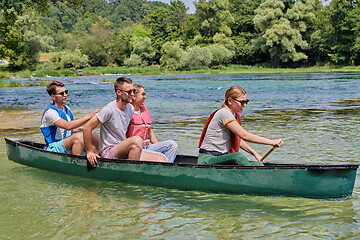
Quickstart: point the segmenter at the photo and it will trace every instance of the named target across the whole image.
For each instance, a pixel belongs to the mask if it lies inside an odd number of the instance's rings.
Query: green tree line
[[[192,14],[187,13],[187,8],[183,2],[178,0],[168,4],[143,0],[2,0],[0,12],[0,59],[9,59],[9,68],[13,70],[39,67],[38,60],[39,52],[54,51],[61,53],[42,67],[69,68],[81,68],[89,66],[140,66],[159,65],[171,70],[221,66],[229,64],[256,65],[274,67],[299,67],[333,65],[360,65],[360,3],[352,0],[333,0],[325,6],[318,0],[200,0],[195,3],[196,11]]]

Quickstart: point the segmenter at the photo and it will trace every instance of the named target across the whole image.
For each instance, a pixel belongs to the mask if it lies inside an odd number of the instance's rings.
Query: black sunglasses
[[[242,105],[248,104],[249,100],[248,99],[244,100],[238,100],[234,98],[232,99],[238,102]]]
[[[135,94],[136,93],[136,89],[132,89],[127,91],[120,89],[116,89],[122,92],[126,92],[127,94],[131,95],[131,93]]]
[[[64,96],[65,92],[67,96],[68,94],[68,90],[65,90],[65,91],[54,94],[55,95],[60,95]]]

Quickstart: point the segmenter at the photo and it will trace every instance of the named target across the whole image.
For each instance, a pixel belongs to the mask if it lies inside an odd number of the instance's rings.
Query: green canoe
[[[99,159],[98,167],[92,168],[88,163],[86,157],[51,152],[43,150],[44,144],[30,141],[9,139],[5,138],[6,142],[8,158],[15,162],[29,166],[56,172],[90,178],[139,184],[186,190],[194,190],[210,192],[239,194],[296,196],[300,197],[323,198],[342,198],[352,195],[358,164],[296,164],[266,163],[262,166],[214,165],[200,165],[196,164],[197,157],[193,156],[178,155],[174,163],[165,163],[107,159]]]

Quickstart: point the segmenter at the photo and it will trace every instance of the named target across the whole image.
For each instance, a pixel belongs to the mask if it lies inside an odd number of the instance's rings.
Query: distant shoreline
[[[82,69],[73,70],[69,69],[61,69],[47,68],[40,70],[33,71],[27,70],[15,72],[10,72],[4,67],[0,68],[0,79],[29,78],[33,78],[66,77],[100,75],[109,74],[120,74],[133,76],[150,75],[167,75],[190,74],[257,74],[302,73],[353,73],[360,72],[360,66],[332,67],[320,67],[298,68],[268,68],[240,65],[230,65],[228,66],[223,66],[216,68],[203,68],[195,70],[183,71],[171,71],[159,66],[139,67],[90,67]]]

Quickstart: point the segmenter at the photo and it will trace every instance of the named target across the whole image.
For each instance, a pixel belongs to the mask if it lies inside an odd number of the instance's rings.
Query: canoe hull
[[[48,152],[21,142],[6,139],[8,158],[15,162],[29,166],[56,172],[89,178],[148,185],[185,190],[193,190],[239,194],[273,195],[293,196],[317,198],[342,198],[352,195],[358,165],[354,164],[342,165],[298,165],[274,164],[263,167],[253,166],[249,167],[229,166],[209,166],[181,163],[160,163],[122,160],[100,159],[97,167],[92,169],[88,164],[85,157]]]

